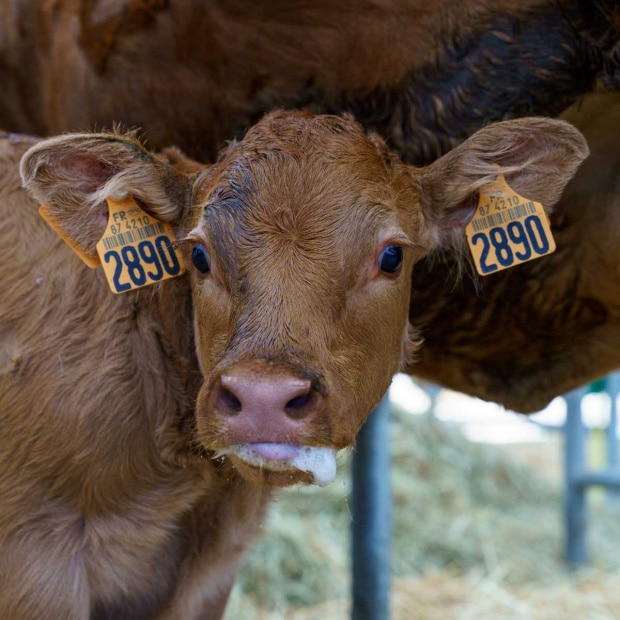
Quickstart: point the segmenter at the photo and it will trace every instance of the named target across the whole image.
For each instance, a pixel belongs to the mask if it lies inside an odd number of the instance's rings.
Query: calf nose
[[[300,435],[322,407],[323,397],[314,387],[310,380],[298,378],[281,371],[261,372],[238,367],[229,370],[221,376],[218,383],[213,389],[212,400],[216,414],[227,418],[228,433],[239,443],[267,441],[276,442],[296,442]]]
[[[249,416],[254,412],[264,414],[283,414],[292,419],[299,419],[309,414],[308,405],[312,399],[312,387],[310,381],[291,377],[265,377],[249,374],[233,375],[221,376],[221,392],[218,399],[218,405],[224,405],[219,408],[233,415],[242,412]]]

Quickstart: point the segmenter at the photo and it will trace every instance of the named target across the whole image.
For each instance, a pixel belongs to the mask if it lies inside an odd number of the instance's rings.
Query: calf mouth
[[[225,456],[229,457],[241,474],[250,480],[274,486],[288,486],[298,483],[314,484],[322,487],[330,484],[334,480],[336,472],[336,450],[332,448],[303,446],[284,443],[257,442],[251,443],[235,444],[219,450],[215,458]]]

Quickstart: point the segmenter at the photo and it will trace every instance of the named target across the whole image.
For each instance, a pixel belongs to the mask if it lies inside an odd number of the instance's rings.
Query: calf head
[[[229,457],[244,476],[279,486],[301,481],[327,483],[334,476],[334,452],[351,444],[364,420],[386,390],[392,377],[418,345],[408,322],[411,273],[415,263],[433,249],[456,246],[477,205],[478,189],[502,171],[516,191],[552,206],[587,151],[581,135],[566,123],[544,119],[524,119],[491,125],[427,168],[408,167],[390,153],[380,138],[366,135],[352,119],[275,111],[253,127],[242,141],[228,146],[214,165],[200,166],[171,149],[158,156],[147,151],[134,137],[116,134],[69,135],[40,142],[25,155],[21,168],[24,183],[79,248],[92,254],[107,222],[106,196],[130,193],[150,214],[173,223],[183,240],[190,271],[195,342],[203,378],[196,409],[197,438],[209,452]]]

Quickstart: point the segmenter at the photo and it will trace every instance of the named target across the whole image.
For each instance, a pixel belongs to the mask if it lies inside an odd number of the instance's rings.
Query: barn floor
[[[392,620],[576,620],[617,620],[620,603],[619,575],[587,575],[573,582],[566,581],[553,586],[540,589],[533,588],[509,588],[489,578],[480,578],[472,574],[460,577],[446,572],[433,572],[418,578],[397,578],[393,582]],[[255,610],[254,619],[261,620],[347,620],[349,616],[348,604],[344,601],[334,601],[280,615],[269,611]]]

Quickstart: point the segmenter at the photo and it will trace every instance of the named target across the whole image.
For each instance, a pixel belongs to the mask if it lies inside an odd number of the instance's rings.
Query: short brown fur
[[[618,82],[616,2],[607,0],[590,3],[573,0],[347,0],[342,2],[293,0],[251,3],[234,0],[206,3],[202,0],[49,0],[42,2],[6,0],[0,1],[0,126],[11,130],[46,135],[112,126],[115,121],[142,128],[154,149],[175,144],[191,156],[209,162],[229,138],[237,137],[264,114],[277,107],[309,107],[316,112],[352,112],[365,127],[380,132],[408,163],[428,163],[487,123],[523,115],[555,115],[602,79],[612,86]]]

